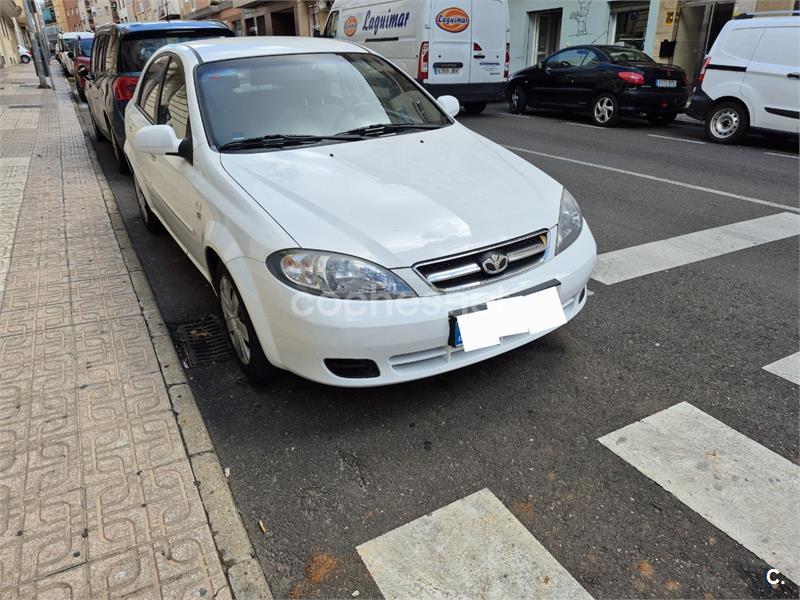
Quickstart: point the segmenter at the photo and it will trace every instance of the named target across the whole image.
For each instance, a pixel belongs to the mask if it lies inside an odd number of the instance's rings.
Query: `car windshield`
[[[367,53],[319,53],[241,58],[204,64],[197,68],[197,83],[206,126],[215,145],[221,147],[238,141],[269,136],[334,136],[347,132],[365,134],[395,134],[416,129],[433,128],[449,125],[451,121],[407,76],[381,58]]]
[[[221,33],[217,32],[184,32],[174,35],[160,35],[156,37],[132,38],[123,39],[120,48],[119,67],[120,73],[137,73],[141,71],[152,54],[164,45],[180,43],[210,37],[219,37]]]
[[[653,59],[645,53],[633,48],[620,47],[612,48],[607,47],[603,49],[609,56],[613,63],[633,63],[637,62],[646,63],[654,63]]]

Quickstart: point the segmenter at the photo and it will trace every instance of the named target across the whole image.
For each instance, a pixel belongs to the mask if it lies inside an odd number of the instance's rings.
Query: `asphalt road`
[[[597,438],[684,400],[798,465],[797,386],[761,368],[798,350],[798,237],[793,237],[608,286],[592,280],[588,307],[569,325],[532,344],[481,364],[427,380],[386,388],[352,391],[321,386],[287,374],[267,386],[252,387],[230,361],[186,371],[223,466],[232,468],[229,483],[275,597],[374,597],[380,591],[355,550],[356,546],[486,487],[594,597],[798,597],[794,584],[772,589],[763,580],[769,565],[598,443]],[[463,124],[501,144],[548,155],[519,152],[524,158],[565,184],[579,201],[602,253],[784,211],[753,199],[798,207],[798,157],[794,143],[753,137],[737,148],[706,144],[699,126],[679,124],[661,129],[633,120],[614,130],[594,129],[584,120],[543,113],[514,118],[497,105],[481,116],[460,118]],[[130,179],[115,174],[109,144],[97,144],[98,153],[169,329],[215,312],[213,292],[168,236],[147,234],[139,220]]]

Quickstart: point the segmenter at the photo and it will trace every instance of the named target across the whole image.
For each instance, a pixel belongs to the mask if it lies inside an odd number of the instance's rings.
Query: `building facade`
[[[19,54],[17,48],[19,42],[15,25],[16,20],[21,11],[17,4],[12,0],[0,0],[0,69],[8,66],[19,63]]]

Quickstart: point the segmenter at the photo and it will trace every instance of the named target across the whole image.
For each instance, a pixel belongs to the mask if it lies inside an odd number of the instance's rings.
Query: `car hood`
[[[256,153],[222,153],[222,167],[293,237],[299,247],[329,250],[369,259],[389,268],[407,267],[421,261],[483,247],[556,225],[562,186],[528,162],[458,124],[441,129],[338,144]]]

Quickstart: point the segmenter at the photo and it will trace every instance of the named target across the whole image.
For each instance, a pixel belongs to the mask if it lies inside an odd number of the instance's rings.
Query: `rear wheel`
[[[251,381],[257,382],[265,381],[273,377],[280,371],[268,362],[253,327],[249,314],[230,274],[221,263],[217,268],[215,281],[219,299],[221,314],[226,326],[230,342],[240,367]]]
[[[118,169],[119,174],[127,175],[131,173],[130,168],[122,148],[118,142],[114,133],[114,131],[110,124],[108,124],[109,130],[111,134],[111,143]]]
[[[596,97],[592,110],[592,119],[596,125],[603,127],[611,127],[617,125],[620,119],[620,115],[618,102],[615,96],[610,93],[603,93]]]
[[[647,114],[647,120],[653,125],[660,126],[664,126],[674,122],[677,116],[677,113],[662,113],[660,114]]]
[[[476,115],[482,113],[488,104],[484,102],[482,103],[468,103],[464,104],[465,111],[467,114]]]
[[[512,114],[524,114],[527,108],[527,94],[524,88],[520,84],[513,87],[509,96],[509,109]]]
[[[90,109],[90,118],[96,140],[99,142],[105,142],[109,140],[102,132],[99,128],[97,124],[93,115]]]
[[[77,86],[77,92],[79,97],[83,102],[87,102],[87,99],[85,93],[84,88],[80,86]]]
[[[31,62],[31,58],[29,56],[25,55],[24,55],[20,57],[21,63],[26,64],[30,63]]]
[[[142,220],[145,227],[150,233],[158,233],[162,231],[163,227],[160,221],[151,210],[138,182],[138,180],[135,174],[133,174],[134,185],[137,202]]]
[[[745,136],[749,127],[749,116],[746,109],[737,102],[723,102],[711,108],[706,116],[705,125],[706,134],[709,140],[715,143],[726,144],[736,143]]]

